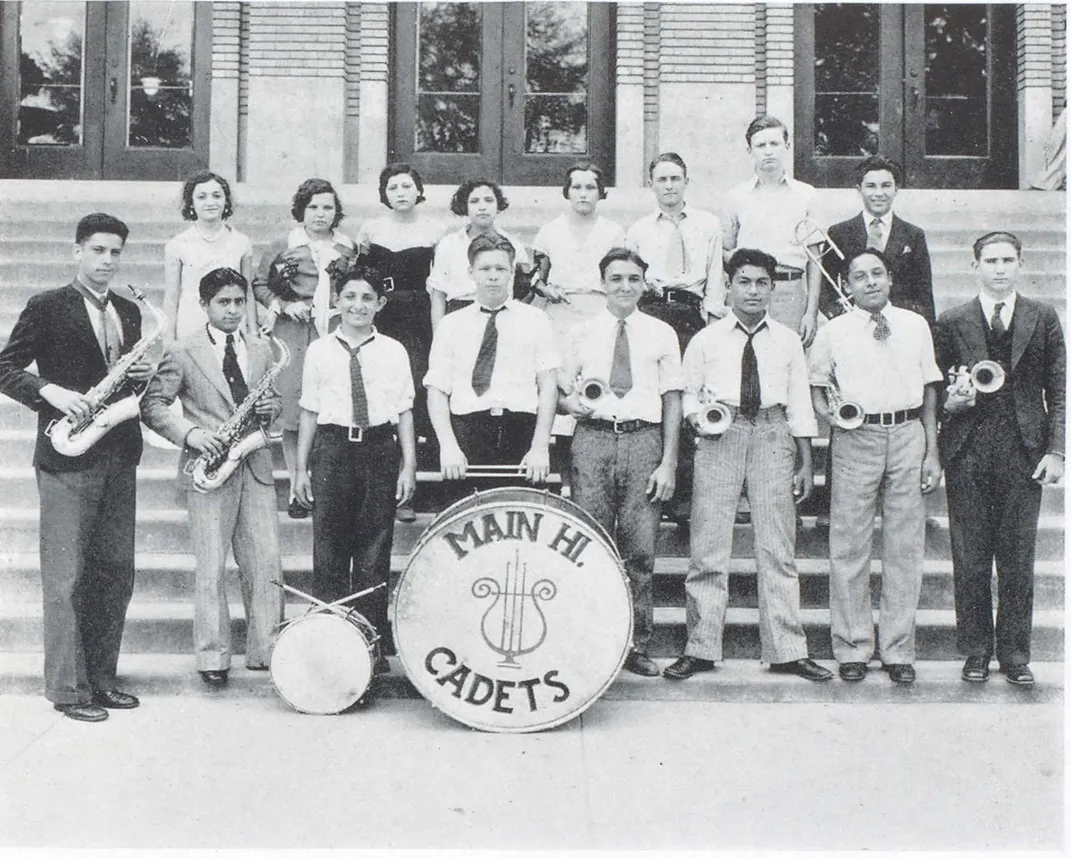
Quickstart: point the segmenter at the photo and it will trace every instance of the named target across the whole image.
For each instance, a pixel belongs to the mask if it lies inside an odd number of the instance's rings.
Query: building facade
[[[499,3],[379,3],[7,0],[0,5],[0,178],[173,180],[202,165],[249,183],[292,183],[313,174],[348,183],[372,183],[386,160],[409,159],[432,184],[452,184],[467,175],[486,175],[510,185],[555,185],[566,163],[587,157],[602,164],[618,187],[641,186],[652,154],[669,148],[686,156],[695,180],[723,188],[750,172],[742,131],[755,114],[769,111],[792,127],[795,175],[822,187],[845,186],[859,157],[876,151],[903,162],[908,186],[967,189],[1022,188],[1041,161],[1043,140],[1066,101],[1066,7],[1048,4]]]

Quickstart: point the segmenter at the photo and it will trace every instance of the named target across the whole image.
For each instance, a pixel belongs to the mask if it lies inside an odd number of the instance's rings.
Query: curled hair
[[[329,193],[333,195],[336,210],[334,219],[331,225],[331,229],[335,229],[341,222],[344,216],[343,208],[338,194],[331,184],[326,180],[318,178],[310,178],[301,183],[293,197],[291,213],[295,221],[302,224],[306,209],[313,197],[319,194]]]
[[[874,257],[882,263],[888,276],[890,273],[890,265],[886,256],[881,250],[871,247],[867,247],[855,253],[847,255],[844,265],[844,269],[847,276],[853,262],[858,259],[864,256],[869,255]]]
[[[756,117],[748,126],[745,133],[746,143],[750,147],[753,136],[761,131],[772,129],[781,129],[784,140],[788,145],[789,139],[788,127],[778,118],[768,114],[764,114]]]
[[[361,257],[349,257],[343,256],[334,260],[325,268],[330,278],[332,295],[338,296],[346,285],[353,281],[363,281],[368,283],[378,297],[384,297],[388,291],[384,276],[380,270],[364,261]]]
[[[1022,254],[1022,244],[1019,238],[1015,235],[1006,231],[995,231],[986,234],[980,237],[974,242],[972,247],[974,259],[977,261],[981,258],[981,254],[985,247],[994,244],[1003,243],[1007,243],[1013,246],[1017,253],[1018,259]]]
[[[764,269],[773,282],[777,264],[776,258],[770,254],[758,249],[750,248],[739,248],[732,254],[725,267],[728,278],[731,282],[737,272],[745,266],[754,266]]]
[[[649,179],[652,177],[654,170],[659,163],[670,163],[679,167],[682,171],[684,176],[687,177],[687,168],[686,163],[682,157],[675,152],[664,152],[653,158],[649,164]]]
[[[220,219],[226,220],[234,214],[234,204],[231,189],[227,180],[218,174],[207,170],[194,173],[185,179],[182,190],[182,198],[181,215],[185,221],[196,221],[197,217],[193,204],[193,194],[196,186],[213,181],[219,184],[225,196],[225,205]]]
[[[75,242],[81,244],[93,235],[99,233],[115,234],[125,243],[130,231],[124,222],[109,214],[98,212],[82,217],[76,227]]]
[[[891,173],[895,184],[899,189],[902,185],[902,171],[900,166],[897,162],[879,155],[872,155],[857,164],[854,169],[857,188],[861,185],[867,173],[875,171],[887,171]]]
[[[498,183],[485,178],[471,178],[463,182],[454,193],[450,202],[450,210],[453,214],[465,217],[468,212],[468,198],[478,187],[487,186],[492,190],[496,198],[498,213],[508,209],[509,203]]]
[[[396,162],[387,165],[379,174],[379,198],[382,204],[389,208],[393,208],[388,200],[386,191],[389,180],[397,175],[409,175],[418,191],[418,195],[414,204],[418,204],[425,201],[423,181],[418,171],[407,163]]]
[[[238,286],[242,289],[244,294],[248,292],[248,281],[239,271],[226,267],[222,267],[211,270],[202,277],[199,282],[198,290],[201,301],[208,303],[224,288],[228,286]]]
[[[474,265],[477,256],[482,253],[496,251],[502,251],[508,254],[512,265],[516,257],[516,250],[511,242],[506,238],[500,235],[493,236],[479,235],[470,242],[467,251],[467,256],[470,266]]]
[[[601,280],[605,277],[606,271],[610,264],[617,261],[624,261],[632,263],[638,266],[645,275],[649,266],[637,252],[629,248],[615,247],[609,250],[602,258],[598,264]]]
[[[592,162],[586,161],[582,161],[574,164],[567,169],[562,190],[563,197],[568,199],[568,193],[572,183],[572,175],[576,172],[587,171],[593,173],[599,193],[599,200],[607,199],[607,192],[603,170]]]

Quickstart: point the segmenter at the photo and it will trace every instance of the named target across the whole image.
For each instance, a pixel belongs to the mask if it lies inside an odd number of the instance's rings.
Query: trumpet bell
[[[997,391],[1005,384],[1005,371],[999,363],[989,360],[982,360],[972,368],[970,375],[972,384],[978,392],[989,393]]]
[[[697,420],[700,427],[705,433],[712,435],[719,435],[724,433],[729,427],[732,421],[732,413],[726,405],[720,402],[715,402],[702,407],[697,416]]]
[[[862,407],[858,404],[854,402],[841,402],[835,410],[834,414],[836,426],[844,430],[852,430],[857,428],[864,423],[865,416]]]
[[[590,407],[595,407],[605,399],[610,393],[608,385],[600,379],[594,378],[589,378],[581,381],[578,387],[579,395],[582,401]]]

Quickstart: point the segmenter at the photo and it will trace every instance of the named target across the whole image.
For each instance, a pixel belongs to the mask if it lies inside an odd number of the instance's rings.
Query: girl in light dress
[[[199,299],[199,286],[202,276],[212,270],[225,267],[240,271],[249,281],[252,274],[252,246],[248,237],[226,223],[235,210],[229,182],[211,171],[201,171],[190,176],[183,184],[181,213],[184,220],[193,222],[189,227],[168,241],[165,246],[164,290],[163,311],[167,321],[164,337],[169,341],[183,338],[208,321]],[[256,331],[255,305],[250,301],[247,307],[246,332],[252,336]]]
[[[498,183],[482,178],[463,181],[452,197],[449,210],[456,215],[468,218],[465,226],[444,236],[437,245],[432,270],[428,279],[428,288],[431,298],[431,323],[434,330],[445,314],[472,303],[476,296],[476,287],[468,273],[469,265],[467,253],[470,242],[479,235],[500,236],[507,239],[515,249],[515,263],[520,270],[530,268],[530,257],[523,243],[514,236],[496,227],[496,216],[510,205]]]
[[[384,276],[390,284],[386,304],[376,317],[376,330],[401,342],[407,351],[416,390],[413,412],[418,458],[434,468],[438,466],[438,454],[434,448],[435,438],[427,412],[426,391],[421,382],[428,369],[428,358],[432,336],[430,301],[427,284],[436,245],[446,230],[443,225],[419,211],[417,206],[425,200],[423,183],[419,173],[408,164],[394,163],[386,166],[379,176],[379,199],[390,210],[387,215],[364,222],[356,238],[364,259]],[[416,520],[411,502],[398,507],[396,514],[399,521],[406,522]]]
[[[290,351],[290,362],[277,378],[275,386],[282,398],[283,409],[279,419],[283,432],[283,452],[293,490],[297,454],[298,406],[306,348],[311,342],[337,326],[337,312],[332,305],[329,266],[340,258],[352,259],[358,252],[353,240],[336,229],[345,215],[338,195],[329,181],[313,178],[302,182],[293,197],[291,213],[297,224],[286,236],[269,247],[262,257],[253,284],[256,300],[268,310],[272,335],[285,342]],[[288,514],[294,518],[306,518],[310,511],[291,493]]]

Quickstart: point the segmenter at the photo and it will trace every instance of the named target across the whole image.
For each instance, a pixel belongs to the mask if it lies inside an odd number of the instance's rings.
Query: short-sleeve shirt
[[[496,356],[489,389],[480,396],[472,389],[472,374],[489,317],[479,303],[474,303],[444,317],[435,332],[429,358],[429,370],[424,379],[425,387],[440,390],[449,397],[451,413],[465,414],[497,408],[518,412],[536,413],[539,399],[536,380],[539,373],[558,369],[559,361],[550,320],[542,310],[509,299],[494,319],[498,333]]]
[[[917,313],[887,304],[881,311],[890,329],[890,337],[878,341],[874,335],[876,323],[868,312],[856,307],[820,327],[809,352],[809,373],[811,386],[837,386],[842,399],[858,403],[866,413],[880,413],[916,408],[922,405],[925,385],[942,381],[943,376],[936,363],[930,329],[925,319]]]
[[[596,419],[643,420],[657,424],[662,418],[662,394],[682,389],[681,360],[677,336],[669,325],[645,313],[635,311],[625,318],[625,327],[628,337],[632,388],[620,398],[612,393],[594,411],[592,417]],[[620,319],[605,309],[592,319],[574,326],[569,333],[569,351],[565,358],[560,378],[560,387],[568,391],[580,380],[595,378],[609,384]]]
[[[350,351],[342,341],[346,338],[337,331],[311,342],[305,355],[300,402],[301,409],[317,413],[317,425],[333,424],[348,427],[354,427],[351,386]],[[358,351],[368,406],[369,426],[376,426],[387,423],[397,424],[400,413],[413,409],[414,387],[407,353],[400,342],[376,332]],[[351,347],[360,343],[350,342]]]
[[[727,223],[724,244],[727,250],[742,248],[758,249],[773,255],[780,265],[804,270],[807,260],[804,249],[795,242],[795,231],[799,222],[811,217],[816,188],[784,175],[780,184],[769,188],[760,185],[758,175],[754,177],[732,189],[726,196]]]
[[[469,274],[468,248],[472,240],[468,234],[464,226],[459,230],[447,233],[436,246],[432,269],[427,281],[428,292],[438,291],[444,294],[447,300],[476,300],[476,285]],[[530,258],[523,243],[513,235],[502,230],[497,230],[498,234],[509,241],[515,249],[515,264],[529,264]]]
[[[599,263],[609,250],[615,247],[624,247],[626,243],[625,232],[619,224],[602,217],[596,217],[590,232],[582,237],[573,230],[573,221],[568,215],[561,215],[542,227],[534,239],[533,250],[547,255],[551,263],[549,282],[568,294],[591,292],[603,293],[604,289],[599,271]]]

